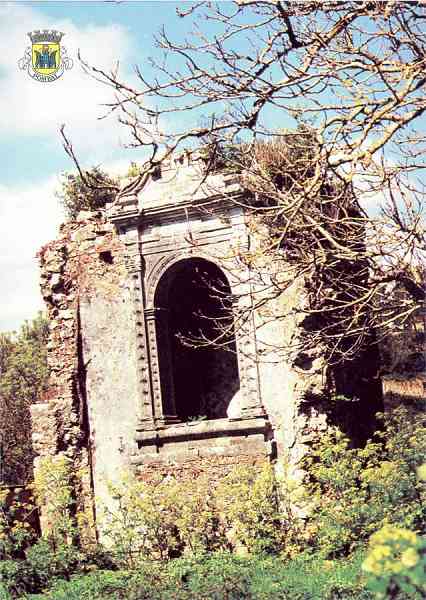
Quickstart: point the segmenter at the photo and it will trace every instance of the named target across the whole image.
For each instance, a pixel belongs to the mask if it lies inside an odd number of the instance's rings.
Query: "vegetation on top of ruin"
[[[112,178],[104,171],[98,167],[94,167],[86,173],[84,179],[79,173],[62,173],[61,188],[56,192],[56,196],[64,210],[66,218],[70,220],[74,220],[80,211],[96,211],[103,208],[116,197],[117,180]]]

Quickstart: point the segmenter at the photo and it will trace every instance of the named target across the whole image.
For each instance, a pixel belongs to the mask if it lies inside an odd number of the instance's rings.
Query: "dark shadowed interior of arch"
[[[225,274],[214,264],[199,257],[180,261],[172,267],[163,275],[156,293],[157,323],[157,337],[160,367],[160,376],[164,411],[170,414],[174,412],[178,418],[184,421],[203,417],[209,419],[223,418],[227,416],[227,409],[231,400],[239,389],[239,380],[235,338],[229,308],[230,289]],[[221,336],[225,328],[229,331],[225,338],[220,338],[218,345],[209,343]]]

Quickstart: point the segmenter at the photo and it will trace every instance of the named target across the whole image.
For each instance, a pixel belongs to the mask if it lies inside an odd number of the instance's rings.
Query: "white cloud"
[[[55,175],[37,185],[20,187],[16,186],[12,187],[0,186],[0,262],[2,309],[0,316],[0,331],[15,329],[26,319],[34,317],[39,309],[43,309],[43,304],[39,290],[39,272],[36,254],[42,245],[56,237],[59,225],[63,219],[62,211],[53,193],[58,186],[58,179]]]
[[[113,91],[85,75],[77,59],[77,52],[79,48],[83,58],[92,64],[108,71],[114,66],[117,60],[124,66],[123,77],[126,81],[133,78],[131,71],[132,41],[128,31],[121,25],[102,26],[89,23],[83,27],[78,27],[69,20],[55,20],[30,6],[14,4],[0,4],[0,35],[2,50],[0,54],[0,83],[2,90],[0,101],[0,134],[5,137],[16,136],[40,136],[53,140],[58,138],[58,127],[65,122],[76,150],[94,161],[108,159],[116,149],[123,131],[113,117],[99,122],[98,118],[106,112],[100,105],[113,99]],[[25,71],[19,70],[17,62],[31,43],[27,34],[31,29],[59,29],[65,33],[62,43],[74,61],[74,66],[55,82],[43,83],[31,79]]]
[[[99,105],[111,99],[111,90],[92,80],[83,73],[76,57],[78,48],[87,61],[107,70],[111,68],[117,59],[128,69],[123,74],[127,81],[131,77],[129,65],[133,50],[131,38],[127,30],[119,25],[100,26],[90,23],[80,28],[69,20],[55,20],[43,13],[42,8],[14,3],[0,3],[0,35],[2,51],[0,55],[0,136],[4,139],[14,139],[18,149],[16,158],[19,162],[19,146],[29,142],[32,136],[44,150],[55,144],[60,153],[58,127],[66,122],[70,137],[85,166],[101,163],[124,172],[129,161],[123,158],[117,161],[118,140],[121,132],[114,119],[96,120],[104,111]],[[19,327],[24,320],[34,317],[44,307],[39,290],[39,270],[36,255],[41,246],[56,237],[63,215],[54,193],[59,186],[58,176],[52,176],[36,184],[28,179],[8,187],[0,183],[0,253],[1,297],[0,330],[9,330]],[[18,70],[18,61],[30,44],[27,31],[46,28],[64,31],[63,45],[75,60],[74,67],[55,82],[45,84],[32,80],[26,72]],[[21,171],[25,174],[25,164],[23,159]]]
[[[131,72],[131,65],[134,60],[135,52],[129,32],[121,25],[102,26],[91,23],[78,27],[70,20],[56,20],[43,13],[41,4],[35,5],[12,3],[0,3],[0,37],[1,41],[0,66],[0,135],[3,140],[15,140],[17,149],[16,157],[24,181],[6,187],[0,179],[0,254],[1,296],[0,331],[17,329],[24,320],[33,318],[44,306],[39,290],[39,269],[36,254],[42,245],[56,238],[59,224],[63,221],[63,214],[53,193],[59,186],[59,179],[46,171],[46,178],[36,184],[25,176],[27,155],[21,160],[18,152],[23,144],[34,143],[34,148],[43,148],[43,156],[51,149],[60,153],[58,127],[66,122],[68,133],[84,166],[98,165],[114,174],[126,172],[130,160],[141,160],[137,153],[120,152],[118,141],[124,132],[114,119],[96,120],[105,111],[99,105],[110,100],[112,91],[84,74],[76,58],[77,50],[81,50],[82,57],[90,63],[108,71],[118,59],[124,67],[123,80],[132,81],[135,77]],[[73,68],[55,82],[45,84],[31,79],[26,72],[19,70],[18,62],[31,42],[26,33],[35,29],[56,29],[66,32],[62,42],[75,63]]]
[[[42,246],[57,237],[59,226],[65,219],[59,200],[55,197],[55,191],[60,188],[60,176],[55,175],[39,183],[10,186],[0,185],[0,254],[1,294],[0,331],[9,331],[19,328],[23,321],[35,317],[38,311],[45,308],[40,292],[39,284],[40,280],[39,263],[36,255]],[[123,159],[106,164],[107,171],[115,175],[124,174],[129,166],[129,161]]]

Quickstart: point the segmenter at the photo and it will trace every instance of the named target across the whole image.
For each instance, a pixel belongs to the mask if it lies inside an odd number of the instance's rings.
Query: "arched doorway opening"
[[[212,262],[199,258],[190,258],[175,263],[162,277],[157,288],[155,300],[157,340],[163,408],[165,414],[174,414],[182,421],[198,419],[215,419],[227,417],[227,408],[240,388],[235,338],[230,301],[230,287],[224,273]]]

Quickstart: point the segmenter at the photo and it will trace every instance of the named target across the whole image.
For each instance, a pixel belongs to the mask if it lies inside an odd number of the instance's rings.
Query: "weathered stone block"
[[[64,310],[60,310],[58,313],[58,318],[66,320],[75,318],[75,311],[71,309],[68,309]]]
[[[96,234],[93,229],[93,225],[87,225],[76,230],[71,236],[71,240],[78,243],[89,240],[93,240],[96,238]]]

